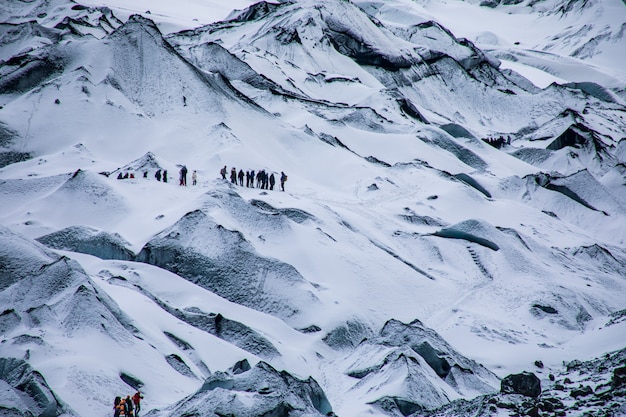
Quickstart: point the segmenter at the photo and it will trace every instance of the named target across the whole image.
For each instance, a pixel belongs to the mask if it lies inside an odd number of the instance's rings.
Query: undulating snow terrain
[[[618,0],[301,0],[272,3],[247,1],[10,0],[0,3],[0,414],[4,416],[102,416],[113,413],[113,398],[143,392],[141,415],[156,417],[201,416],[581,416],[626,416],[626,2]],[[246,185],[249,172],[274,174],[273,190]],[[229,181],[232,168],[243,177],[243,185]],[[179,186],[179,171],[187,169],[187,186]],[[288,176],[281,191],[281,172]]]

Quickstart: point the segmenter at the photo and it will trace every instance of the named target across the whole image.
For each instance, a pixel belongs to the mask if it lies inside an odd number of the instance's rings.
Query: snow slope
[[[36,386],[48,395],[39,403],[25,394],[11,367],[1,374],[0,410],[22,416],[54,404],[52,415],[108,414],[113,397],[142,390],[145,411],[156,417],[194,412],[270,415],[416,415],[454,401],[498,392],[501,377],[524,370],[535,370],[546,385],[565,360],[590,359],[623,348],[626,270],[625,110],[617,24],[625,9],[619,2],[545,2],[487,5],[458,1],[308,1],[259,4],[232,12],[218,2],[90,2],[84,7],[68,1],[3,4],[0,51],[0,356],[18,369],[26,364],[43,376]],[[286,192],[234,185],[218,176],[222,167],[287,174]],[[520,25],[536,27],[518,46]],[[188,186],[179,186],[179,169],[188,166]],[[572,21],[590,26],[575,38]],[[169,182],[156,181],[155,171],[168,171]],[[501,137],[500,148],[480,139]],[[570,403],[569,416],[586,410]],[[190,185],[193,170],[199,183]],[[116,179],[126,172],[135,178]]]

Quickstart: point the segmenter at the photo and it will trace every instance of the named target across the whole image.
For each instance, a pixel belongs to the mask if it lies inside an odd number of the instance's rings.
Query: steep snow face
[[[593,81],[612,89],[623,96],[623,87],[626,75],[620,57],[620,46],[623,42],[626,7],[620,0],[596,1],[563,1],[557,0],[529,1],[502,1],[498,0],[443,2],[394,0],[384,1],[355,1],[368,13],[381,21],[394,26],[405,26],[428,20],[435,20],[459,36],[472,40],[482,49],[501,59],[503,68],[512,68],[534,80],[542,88],[554,81]]]
[[[387,119],[397,108],[377,104],[401,99],[410,103],[425,120],[438,123],[454,122],[482,135],[487,130],[514,132],[526,127],[525,121],[530,113],[537,124],[543,124],[569,107],[576,108],[580,100],[576,93],[565,89],[540,90],[524,83],[514,74],[508,75],[495,70],[501,63],[478,49],[468,40],[455,38],[452,33],[437,23],[419,16],[409,25],[400,25],[392,20],[388,28],[365,13],[369,12],[378,17],[381,8],[386,10],[391,7],[367,3],[361,10],[346,2],[329,1],[315,4],[306,2],[288,3],[254,14],[249,12],[231,16],[231,21],[168,36],[186,56],[192,56],[201,67],[209,68],[191,48],[206,42],[220,43],[260,73],[268,77],[285,90],[317,100],[370,106]],[[264,101],[263,106],[274,112],[280,109]]]
[[[557,2],[470,2],[344,1],[259,3],[215,22],[211,13],[192,16],[212,1],[174,12],[167,2],[106,3],[115,10],[59,1],[1,4],[4,24],[0,29],[0,254],[0,354],[18,369],[38,371],[59,401],[51,405],[50,415],[108,413],[114,396],[142,390],[145,409],[157,417],[203,410],[224,414],[307,415],[410,415],[453,411],[445,403],[497,392],[499,378],[543,360],[542,383],[567,359],[591,358],[623,347],[626,252],[624,102],[617,87],[590,74],[618,75],[568,58],[583,80],[566,77],[564,62],[555,60],[565,83],[542,89],[508,67],[505,48],[513,49],[523,70],[522,56],[561,57],[520,43],[503,35],[463,32],[474,16],[491,16],[487,24],[503,30],[512,22],[550,23]],[[288,173],[285,192],[221,180],[220,168],[245,172]],[[2,375],[1,382],[16,405],[19,385]],[[569,1],[561,16],[567,22],[580,6]],[[188,167],[187,186],[178,185],[182,166]],[[530,33],[540,45],[544,30]]]

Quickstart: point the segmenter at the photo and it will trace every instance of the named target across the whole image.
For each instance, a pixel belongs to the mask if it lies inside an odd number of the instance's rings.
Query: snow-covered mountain
[[[625,3],[621,1],[302,0],[271,3],[196,1],[40,0],[0,3],[0,411],[6,416],[79,416],[112,414],[113,397],[143,392],[142,414],[153,416],[361,416],[626,415],[623,359],[626,346],[626,74],[623,70]],[[272,190],[246,185],[248,172],[272,174],[277,181]],[[179,186],[179,171],[188,167],[187,186]],[[229,181],[232,170],[243,175],[243,185]],[[281,173],[289,175],[281,192]],[[544,390],[537,398],[535,382]]]

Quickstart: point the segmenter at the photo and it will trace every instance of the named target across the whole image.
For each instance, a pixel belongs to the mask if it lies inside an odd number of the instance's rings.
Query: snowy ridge
[[[230,13],[213,1],[214,11],[188,0],[177,10],[165,1],[144,2],[41,0],[0,5],[0,415],[82,416],[111,413],[113,397],[142,391],[144,415],[349,416],[503,415],[560,411],[571,416],[602,411],[617,416],[624,410],[620,369],[624,346],[626,277],[626,123],[622,69],[616,65],[626,7],[618,1],[341,1],[237,2]],[[545,391],[537,398],[499,392],[503,377],[524,371],[534,371]],[[246,185],[245,173],[288,174],[284,192]],[[229,182],[230,169],[243,173],[244,185]],[[565,377],[593,387],[579,392]],[[181,167],[188,167],[187,186],[179,185]],[[469,18],[483,18],[484,27],[471,26]]]

